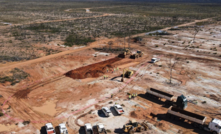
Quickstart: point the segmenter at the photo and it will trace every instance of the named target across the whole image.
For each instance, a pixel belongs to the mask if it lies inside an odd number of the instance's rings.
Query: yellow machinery
[[[133,70],[125,69],[123,73],[123,77],[125,77],[130,78],[133,74],[135,72],[131,71]]]
[[[128,124],[124,125],[123,129],[125,133],[126,132],[127,133],[128,132],[130,134],[134,134],[136,132],[142,132],[147,130],[148,128],[148,124],[147,126],[146,122],[141,123],[137,122],[132,122],[131,120]]]
[[[122,77],[121,82],[124,82],[124,77],[130,78],[133,74],[134,72],[133,71],[128,69],[125,69],[124,68]]]
[[[139,50],[138,49],[137,53],[136,53],[132,55],[131,54],[131,58],[134,58],[135,59],[143,56],[143,52]]]
[[[141,57],[143,56],[143,52],[139,50],[138,49],[137,54],[140,58]]]
[[[124,53],[125,57],[127,55],[131,55],[131,51],[128,49],[126,49]]]
[[[117,56],[123,58],[130,57],[132,53],[129,49],[128,49],[127,49],[122,53]]]

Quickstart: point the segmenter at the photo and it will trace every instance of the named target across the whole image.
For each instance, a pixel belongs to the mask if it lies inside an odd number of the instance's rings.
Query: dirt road
[[[95,47],[96,45],[94,44],[92,45],[91,45],[81,48],[73,50],[70,50],[55,54],[47,56],[32,60],[27,61],[14,64],[7,66],[2,67],[1,66],[0,71],[9,70],[15,68],[17,68],[23,66],[27,66],[31,64],[37,63],[48,60],[54,58],[68,54],[75,52],[81,51],[84,50]]]
[[[200,20],[196,20],[193,22],[191,22],[183,24],[177,25],[177,27],[180,27],[192,25],[198,22],[202,22],[207,21],[213,18],[216,18],[214,17],[210,18],[208,18]],[[143,36],[147,33],[140,33],[142,34],[137,34],[132,36],[132,37]],[[166,31],[176,26],[171,26],[173,27],[167,27],[163,29],[158,29],[161,30]]]

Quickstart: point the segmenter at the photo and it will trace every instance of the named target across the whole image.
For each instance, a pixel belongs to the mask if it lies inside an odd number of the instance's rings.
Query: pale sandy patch
[[[43,106],[39,107],[33,107],[34,110],[42,113],[47,114],[51,116],[53,116],[57,113],[56,108],[56,101],[48,101],[44,103]]]
[[[0,132],[9,131],[17,127],[16,125],[6,125],[0,124]]]

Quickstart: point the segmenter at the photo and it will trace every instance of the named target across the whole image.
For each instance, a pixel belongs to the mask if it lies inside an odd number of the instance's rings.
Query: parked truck
[[[172,119],[179,118],[190,121],[193,125],[195,127],[199,127],[199,128],[209,132],[212,132],[212,134],[221,134],[221,120],[216,119],[212,119],[212,121],[208,124],[210,125],[207,125],[205,124],[206,118],[207,117],[194,113],[181,109],[177,108],[173,106],[171,106],[168,110],[167,115]]]
[[[185,109],[187,106],[188,101],[187,101],[186,97],[182,95],[177,97],[176,97],[173,95],[159,90],[152,88],[146,90],[146,95],[152,95],[150,96],[154,95],[155,97],[162,98],[166,99],[169,103],[170,102],[175,106],[182,109]],[[175,100],[175,104],[174,102]]]
[[[52,124],[53,123],[48,123],[44,125],[46,126],[45,127],[47,134],[56,134],[56,133]]]
[[[60,125],[58,126],[60,134],[68,134],[68,131],[65,124],[64,123],[60,123],[62,124],[58,124]]]
[[[124,112],[124,111],[121,105],[117,104],[116,105],[115,103],[114,108],[119,115],[123,114]]]
[[[103,124],[102,123],[98,123],[97,125],[93,127],[93,130],[94,134],[107,134],[106,130],[105,129]]]
[[[86,123],[84,127],[85,127],[85,134],[93,134],[92,125],[90,123]]]
[[[109,114],[111,113],[110,109],[106,107],[102,107],[101,111],[102,111],[105,116],[107,117],[111,116]]]

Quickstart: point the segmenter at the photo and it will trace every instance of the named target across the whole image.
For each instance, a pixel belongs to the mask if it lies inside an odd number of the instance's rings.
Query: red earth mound
[[[100,76],[104,74],[107,68],[113,68],[112,64],[122,59],[120,58],[116,57],[118,58],[113,58],[108,60],[93,64],[83,67],[78,68],[74,70],[70,71],[64,75],[68,76],[66,77],[70,77],[74,79],[80,79],[91,78],[95,78]]]

